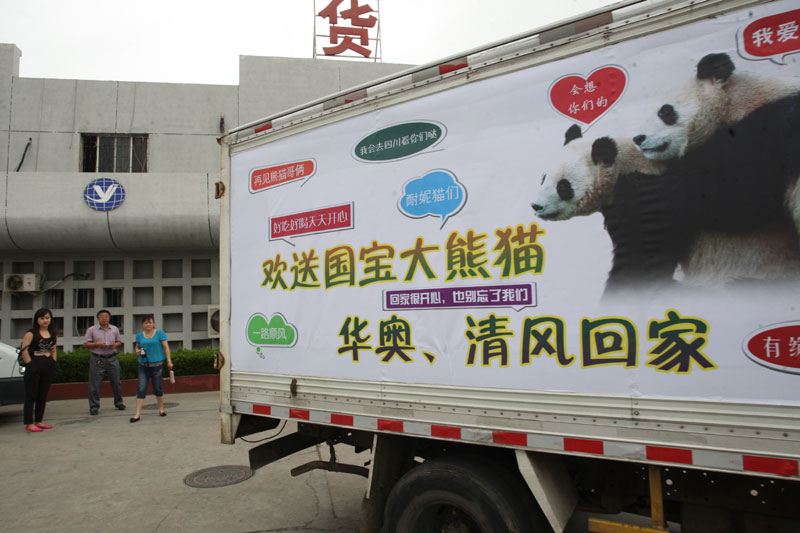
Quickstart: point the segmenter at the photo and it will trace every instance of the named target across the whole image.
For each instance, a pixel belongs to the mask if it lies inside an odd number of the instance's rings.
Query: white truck
[[[590,531],[664,531],[669,520],[687,531],[800,531],[800,276],[797,228],[800,199],[797,164],[783,138],[794,131],[791,85],[800,72],[800,1],[697,0],[625,2],[342,92],[238,128],[222,137],[221,228],[221,430],[224,443],[294,420],[298,430],[250,450],[252,469],[321,443],[351,445],[372,455],[360,465],[315,461],[297,471],[319,468],[367,476],[362,531],[562,531],[576,509],[644,515],[652,525],[635,528],[616,519],[590,519]],[[761,183],[780,198],[757,198]],[[776,109],[788,118],[762,124]],[[673,154],[667,143],[681,138],[683,147]]]
[[[19,368],[17,349],[7,344],[0,342],[0,405],[14,404],[23,403],[25,398],[24,385],[24,369]]]

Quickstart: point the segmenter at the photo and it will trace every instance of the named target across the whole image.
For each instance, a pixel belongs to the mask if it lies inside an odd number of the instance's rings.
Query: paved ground
[[[289,469],[313,460],[328,459],[327,446],[314,447],[256,471],[249,480],[225,487],[200,489],[185,485],[184,477],[199,470],[220,465],[248,465],[247,451],[256,443],[219,444],[218,392],[166,395],[167,417],[158,417],[154,397],[147,398],[140,422],[131,425],[134,398],[126,398],[127,411],[115,411],[112,398],[102,398],[100,415],[89,416],[87,399],[49,402],[44,420],[55,427],[39,434],[23,431],[22,406],[0,406],[0,529],[4,532],[166,532],[181,531],[225,533],[267,532],[355,532],[359,530],[360,508],[366,485],[366,478],[317,470],[292,479]],[[336,448],[339,461],[363,466],[370,454],[355,455],[350,447],[340,445]],[[578,513],[569,524],[568,533],[584,532],[587,515]],[[275,431],[247,437],[256,440],[275,435]],[[647,520],[638,520],[639,525],[648,525]]]
[[[292,479],[287,470],[309,461],[327,457],[327,446],[312,449],[256,471],[254,477],[233,486],[201,490],[183,484],[187,474],[217,465],[248,465],[247,450],[256,444],[223,445],[219,443],[218,392],[170,395],[166,397],[167,417],[158,417],[154,399],[148,396],[140,423],[130,424],[135,399],[126,397],[127,411],[114,411],[112,399],[102,397],[100,415],[89,417],[87,400],[68,400],[49,402],[44,420],[55,428],[38,434],[23,431],[21,406],[0,406],[0,528],[5,532],[57,531],[64,532],[163,532],[182,531],[205,532],[249,532],[253,531],[356,532],[366,480],[357,476],[316,471]],[[356,457],[348,447],[336,448],[340,460],[360,465],[369,459],[366,453]],[[255,440],[270,435],[266,433],[247,438]]]

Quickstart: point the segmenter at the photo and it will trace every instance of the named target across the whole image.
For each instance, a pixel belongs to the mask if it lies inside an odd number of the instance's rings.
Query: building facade
[[[14,44],[0,44],[0,161],[4,162],[0,198],[0,341],[16,345],[32,323],[33,312],[42,306],[52,309],[59,334],[59,346],[70,352],[81,345],[86,328],[94,323],[97,310],[107,308],[122,334],[125,351],[131,349],[143,315],[153,313],[158,327],[166,330],[171,347],[202,348],[218,345],[208,321],[219,301],[219,200],[215,200],[215,185],[219,178],[221,153],[216,139],[227,129],[407,68],[403,65],[319,60],[240,56],[239,86],[19,78],[20,51]]]

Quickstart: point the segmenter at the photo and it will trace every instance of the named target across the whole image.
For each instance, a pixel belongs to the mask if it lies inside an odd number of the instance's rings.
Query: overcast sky
[[[213,2],[198,0],[139,0],[132,2],[112,0],[0,0],[0,42],[16,44],[22,51],[20,75],[24,77],[221,84],[238,85],[238,55],[250,55],[310,58],[313,52],[314,0],[224,0]],[[613,2],[609,0],[379,0],[383,62],[422,64],[512,35],[524,32]],[[377,6],[378,0],[360,0],[360,5]],[[317,0],[317,6],[324,6],[323,0]]]

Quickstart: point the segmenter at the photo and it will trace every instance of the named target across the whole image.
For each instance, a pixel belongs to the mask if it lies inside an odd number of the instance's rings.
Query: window
[[[80,276],[78,279],[89,280],[95,280],[95,261],[73,261],[73,268],[74,272]]]
[[[123,307],[123,294],[124,290],[121,288],[104,288],[104,306],[113,308],[118,307]]]
[[[44,306],[50,309],[64,309],[64,289],[51,289],[43,294],[43,298]]]
[[[73,308],[90,308],[94,307],[94,288],[77,288],[73,290]]]
[[[95,322],[95,316],[77,316],[73,318],[73,336],[82,337],[85,335],[87,329],[92,326]]]
[[[191,264],[191,274],[192,278],[211,278],[211,261],[208,259],[192,259]]]
[[[154,274],[154,270],[153,261],[149,260],[134,260],[133,265],[133,279],[152,279]]]
[[[131,172],[138,173],[147,172],[148,136],[144,134],[130,135],[112,135],[82,134],[82,149],[81,172]]]
[[[124,319],[123,315],[111,315],[110,318],[109,323],[115,326],[120,330],[120,334],[124,334]]]
[[[179,278],[183,277],[182,264],[182,259],[175,259],[173,260],[162,260],[162,278]]]
[[[11,293],[11,310],[34,310],[34,304],[33,295],[29,293]]]
[[[124,261],[118,260],[112,261],[103,261],[103,279],[108,280],[120,280],[124,278]]]
[[[53,317],[53,325],[56,331],[56,333],[59,337],[63,337],[64,335],[64,318],[62,317]]]
[[[154,291],[153,287],[133,287],[133,305],[139,307],[154,306]]]

